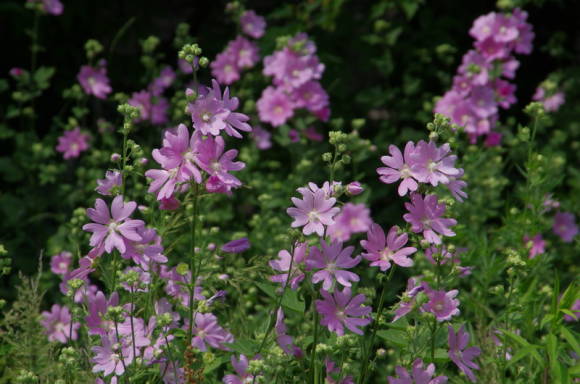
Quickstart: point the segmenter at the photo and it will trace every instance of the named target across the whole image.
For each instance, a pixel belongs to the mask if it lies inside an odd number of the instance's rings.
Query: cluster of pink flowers
[[[240,35],[234,40],[230,41],[224,50],[216,56],[215,60],[211,63],[212,75],[222,84],[229,85],[240,79],[241,70],[251,68],[255,66],[260,59],[258,46],[252,41]],[[253,38],[257,39],[263,36],[266,24],[264,18],[255,14],[253,11],[247,11],[242,14],[240,21],[242,30],[245,34]]]
[[[167,113],[169,106],[169,101],[163,95],[166,89],[171,86],[175,78],[175,73],[171,67],[165,67],[160,73],[158,77],[153,80],[146,89],[138,92],[134,92],[128,102],[132,106],[139,108],[140,111],[139,122],[146,121],[156,125],[168,122]]]
[[[381,161],[386,166],[377,169],[381,181],[386,184],[396,183],[401,180],[398,189],[399,196],[403,196],[410,192],[416,192],[420,183],[429,184],[435,187],[441,184],[450,190],[454,198],[461,202],[467,195],[462,189],[468,185],[461,178],[464,173],[464,169],[455,167],[456,156],[451,154],[451,149],[448,143],[438,146],[433,141],[427,142],[422,140],[417,143],[410,141],[406,143],[403,154],[394,144],[389,146],[390,156],[382,156]]]
[[[529,54],[532,50],[532,43],[534,36],[531,25],[527,21],[527,12],[515,8],[511,14],[505,14],[492,12],[476,19],[470,31],[470,35],[475,39],[474,48],[465,54],[454,80],[452,89],[446,93],[437,103],[434,111],[450,117],[452,122],[464,127],[469,135],[472,142],[476,141],[479,136],[490,134],[494,128],[498,118],[498,107],[507,108],[516,101],[515,94],[516,87],[503,77],[510,79],[514,78],[519,63],[513,54]]]
[[[264,75],[273,77],[273,86],[266,87],[257,103],[258,112],[260,120],[270,124],[275,127],[283,124],[294,115],[294,110],[302,108],[306,109],[322,120],[326,121],[330,114],[328,95],[319,82],[324,70],[324,66],[316,55],[316,46],[304,33],[300,33],[289,40],[285,47],[264,58]]]
[[[564,92],[556,90],[557,91],[548,91],[544,86],[539,86],[536,90],[532,98],[534,101],[538,101],[542,103],[546,111],[551,112],[556,112],[565,102],[565,96]]]
[[[77,78],[84,91],[87,95],[93,95],[100,99],[105,99],[112,90],[109,83],[109,78],[107,77],[106,60],[101,60],[96,67],[88,65],[82,66],[78,75]]]
[[[63,158],[66,159],[75,158],[79,157],[81,152],[86,151],[89,147],[89,142],[88,144],[89,136],[81,132],[79,127],[74,128],[76,129],[65,131],[61,137],[58,138],[58,144],[56,148],[57,151],[63,154]]]

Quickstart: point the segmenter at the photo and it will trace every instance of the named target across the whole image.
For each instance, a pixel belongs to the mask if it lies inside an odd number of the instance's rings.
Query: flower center
[[[108,225],[108,229],[109,233],[116,232],[118,225],[118,223],[116,222],[112,222]]]
[[[315,210],[308,213],[309,221],[312,222],[318,222],[319,220],[319,213]]]
[[[278,106],[274,107],[274,113],[279,115],[280,114],[283,112],[283,108],[281,106]]]
[[[394,253],[389,248],[385,248],[380,254],[380,256],[381,260],[388,261],[391,259]]]
[[[202,114],[201,117],[202,120],[207,123],[208,122],[209,122],[212,116],[211,115],[209,112],[206,112]]]
[[[228,65],[224,66],[224,72],[229,73],[231,73],[233,70],[233,66],[231,65]]]

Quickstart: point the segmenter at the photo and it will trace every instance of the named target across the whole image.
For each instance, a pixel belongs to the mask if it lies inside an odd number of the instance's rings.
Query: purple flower
[[[302,200],[294,197],[291,199],[296,207],[287,208],[287,212],[294,220],[291,225],[294,228],[304,226],[303,231],[304,235],[309,235],[315,232],[320,236],[324,236],[324,225],[328,226],[334,223],[333,217],[341,210],[337,207],[333,207],[337,200],[332,197],[327,197],[323,189],[312,190],[307,188],[299,188],[298,190],[302,195]]]
[[[233,240],[223,245],[221,249],[223,252],[230,253],[241,253],[249,249],[250,247],[250,243],[248,239],[244,237],[239,239]]]
[[[403,267],[409,267],[413,265],[413,260],[408,257],[418,250],[413,247],[404,247],[408,240],[408,236],[405,232],[398,236],[399,227],[395,226],[391,227],[386,238],[383,230],[379,224],[372,224],[367,234],[367,240],[361,240],[361,246],[367,251],[361,255],[371,262],[370,266],[378,266],[383,273],[391,267],[391,262]]]
[[[42,316],[41,325],[45,328],[45,332],[48,336],[48,341],[57,341],[61,343],[66,343],[70,336],[71,340],[76,340],[78,336],[77,331],[80,327],[80,323],[73,321],[71,329],[71,322],[72,318],[69,309],[66,307],[62,307],[56,304],[55,303],[52,307],[50,312],[46,311],[42,312]],[[72,334],[70,333],[72,328]]]
[[[344,335],[344,327],[357,334],[362,335],[363,331],[358,327],[363,327],[371,322],[369,315],[373,308],[366,306],[362,306],[366,298],[362,293],[352,297],[350,287],[345,287],[343,291],[336,289],[332,295],[323,289],[320,292],[324,300],[316,300],[315,305],[318,312],[323,316],[321,320],[320,324],[327,327],[329,331],[334,332],[339,336]]]
[[[457,177],[461,174],[462,170],[455,168],[454,164],[457,157],[454,155],[450,155],[450,145],[446,143],[439,147],[433,142],[426,142],[421,140],[417,145],[414,151],[409,155],[413,163],[413,176],[419,181],[423,183],[429,183],[436,187],[438,183],[447,184],[451,181],[450,178]]]
[[[350,258],[355,247],[351,246],[342,249],[342,243],[335,241],[328,244],[325,240],[320,242],[321,250],[317,247],[311,247],[309,256],[306,260],[306,266],[310,269],[319,269],[312,275],[312,282],[315,284],[323,280],[323,289],[327,291],[332,289],[335,280],[342,285],[346,287],[351,287],[351,281],[359,282],[359,276],[352,272],[345,270],[353,268],[360,263],[361,257]]]
[[[138,228],[144,226],[144,221],[128,219],[138,205],[134,202],[123,203],[123,195],[116,196],[111,205],[110,215],[109,208],[105,202],[101,199],[96,199],[95,208],[87,208],[87,215],[95,222],[83,225],[83,230],[93,233],[90,240],[90,245],[97,249],[98,254],[102,253],[102,248],[109,254],[115,247],[122,255],[126,250],[126,241],[138,241],[142,240],[141,236],[137,233]]]
[[[284,313],[281,307],[277,311],[277,316],[276,320],[275,327],[277,342],[280,347],[286,354],[294,356],[299,352],[299,348],[293,345],[293,338],[286,333],[287,331],[286,326],[284,323]]]
[[[212,97],[222,103],[224,107],[230,112],[225,121],[225,127],[224,129],[227,135],[238,138],[242,138],[242,136],[238,130],[246,132],[251,132],[252,130],[251,126],[246,122],[249,121],[249,117],[243,113],[235,112],[239,105],[239,101],[237,97],[230,97],[228,87],[225,88],[223,94],[222,93],[219,84],[216,80],[212,80],[212,89],[208,88],[208,94],[204,97]]]
[[[301,268],[303,269],[306,258],[307,251],[309,250],[307,243],[297,243],[294,248],[293,252],[293,256],[286,250],[279,251],[277,260],[271,260],[269,264],[271,268],[282,273],[277,275],[271,276],[270,279],[272,282],[281,283],[284,288],[287,280],[291,289],[296,290],[298,286],[304,279],[305,275]],[[292,268],[290,274],[288,273],[290,269],[290,264],[292,264]]]
[[[413,192],[417,190],[418,184],[413,171],[414,160],[411,156],[415,149],[414,143],[410,141],[406,145],[404,151],[404,156],[396,146],[392,145],[389,146],[389,150],[390,156],[382,156],[381,161],[388,167],[382,167],[377,169],[377,172],[380,176],[380,181],[386,184],[390,184],[402,179],[402,181],[398,188],[398,192],[400,196],[404,196],[409,191]]]
[[[248,10],[243,13],[240,18],[240,24],[243,32],[249,36],[258,39],[262,37],[265,33],[266,23],[264,18],[258,15],[252,10]]]
[[[432,363],[423,369],[424,362],[420,359],[416,359],[413,364],[411,373],[399,365],[395,368],[396,372],[399,377],[397,378],[389,376],[388,378],[389,384],[443,384],[447,383],[448,379],[446,376],[439,376],[432,378],[435,373],[435,365]]]
[[[455,232],[448,228],[457,224],[456,219],[444,218],[440,217],[445,213],[446,207],[444,203],[439,204],[436,194],[428,195],[424,198],[421,194],[413,193],[411,196],[411,203],[405,203],[405,206],[409,212],[403,215],[404,220],[411,224],[411,228],[413,232],[418,233],[422,232],[424,237],[429,243],[440,244],[441,239],[437,233],[444,236],[455,236]]]
[[[469,334],[464,329],[464,325],[460,328],[458,332],[456,333],[451,325],[449,325],[448,330],[449,358],[455,363],[462,372],[466,374],[470,381],[475,382],[477,381],[472,369],[479,370],[479,366],[472,361],[481,354],[481,350],[477,347],[471,347],[466,349],[469,341]]]
[[[275,127],[279,126],[285,123],[288,119],[292,117],[294,113],[294,106],[290,99],[282,90],[271,87],[267,87],[263,92],[260,98],[257,102],[257,107],[260,119],[260,121],[269,123]]]
[[[63,275],[67,273],[72,263],[73,256],[71,252],[64,251],[51,257],[51,271],[55,274],[59,275]]]
[[[357,181],[353,181],[346,186],[346,191],[347,195],[351,196],[355,196],[360,194],[365,191],[361,184]]]
[[[256,377],[247,372],[249,365],[249,361],[245,355],[241,354],[239,359],[236,359],[235,355],[231,355],[231,362],[237,375],[231,374],[224,376],[223,381],[224,384],[241,384],[252,383]]]
[[[424,290],[424,286],[418,283],[418,278],[412,277],[408,279],[406,290],[403,294],[401,300],[398,305],[398,307],[395,311],[395,315],[392,322],[394,322],[406,315],[412,310],[415,305],[416,299],[416,295],[420,292]]]
[[[573,304],[570,310],[576,317],[574,318],[573,316],[566,314],[564,316],[564,320],[567,322],[572,322],[577,321],[580,317],[580,299],[577,299]]]
[[[83,89],[86,94],[95,96],[100,99],[105,99],[112,90],[109,84],[109,80],[107,76],[106,64],[103,60],[98,67],[94,67],[86,65],[81,67],[80,71],[77,78]]]
[[[153,80],[149,87],[152,94],[158,96],[162,94],[167,88],[169,88],[175,79],[176,76],[174,70],[169,66],[165,66],[161,71],[158,77]]]
[[[538,255],[545,253],[545,242],[543,239],[541,234],[537,234],[531,238],[527,235],[525,235],[523,240],[526,248],[529,248],[529,258],[531,259]]]
[[[231,50],[231,54],[237,58],[237,63],[236,63],[239,68],[250,68],[256,65],[259,60],[259,51],[258,46],[254,43],[239,35],[235,40],[231,41],[226,49],[227,50]]]
[[[429,299],[430,300],[421,307],[422,312],[429,312],[433,314],[439,322],[449,320],[454,316],[459,315],[460,311],[459,308],[459,300],[455,299],[458,293],[458,290],[452,290],[448,292],[441,290],[439,291],[433,290],[425,283],[423,283],[423,287],[426,294]]]
[[[92,370],[93,373],[102,372],[105,377],[113,373],[118,376],[122,375],[125,371],[125,366],[129,366],[133,362],[134,358],[132,344],[129,348],[123,341],[125,340],[118,340],[116,336],[110,333],[109,335],[101,336],[101,345],[92,347],[92,350],[95,355],[91,361],[94,364]]]
[[[56,148],[57,151],[63,153],[63,158],[66,159],[79,157],[80,153],[88,149],[89,147],[88,142],[89,136],[85,134],[81,133],[80,128],[76,127],[75,129],[66,131],[64,133],[61,137],[58,138],[58,145]]]
[[[97,179],[97,185],[98,185],[95,189],[99,194],[107,196],[111,194],[111,190],[115,187],[120,187],[122,184],[122,176],[120,172],[116,170],[111,171],[107,170],[104,179]]]
[[[325,384],[354,384],[355,382],[352,376],[348,375],[343,378],[339,381],[334,378],[343,375],[340,370],[333,361],[326,357],[324,361],[326,371]]]
[[[209,313],[204,314],[197,312],[194,321],[193,333],[194,335],[191,341],[191,345],[203,352],[207,351],[207,346],[223,350],[229,350],[225,344],[234,342],[234,339],[232,335],[221,327],[217,322],[217,318],[213,314]],[[185,326],[188,326],[187,321]]]
[[[116,306],[119,304],[118,292],[113,292],[108,300],[106,298],[103,292],[99,291],[87,300],[88,304],[88,314],[85,318],[86,324],[89,329],[89,335],[100,335],[105,336],[114,329],[114,325],[112,321],[106,320],[104,319],[109,307]]]
[[[574,214],[567,212],[557,212],[554,217],[553,232],[561,238],[565,242],[571,242],[578,233],[579,231],[578,227],[575,222],[575,218]]]
[[[345,242],[349,240],[352,234],[366,232],[372,223],[370,216],[370,211],[365,204],[359,204],[347,203],[342,208],[339,214],[334,217],[335,223],[328,227],[328,231],[327,233],[332,240],[335,240]]]
[[[265,150],[272,147],[271,137],[271,133],[264,129],[259,126],[255,126],[253,130],[251,135],[255,142],[257,148],[261,150]]]
[[[327,93],[318,81],[308,81],[292,91],[291,97],[295,107],[298,108],[305,108],[314,113],[323,109],[329,105],[329,98]]]
[[[42,7],[44,12],[51,15],[57,16],[62,14],[63,12],[63,4],[59,1],[61,0],[27,0],[28,3],[42,3]]]
[[[240,71],[237,64],[238,57],[230,50],[226,50],[226,51],[219,53],[210,65],[212,71],[212,75],[222,84],[229,85],[239,80],[240,76]]]
[[[244,162],[233,161],[239,152],[234,149],[229,150],[224,153],[225,142],[221,136],[213,137],[210,136],[200,142],[199,147],[199,153],[197,159],[197,163],[202,169],[208,173],[209,177],[206,183],[206,189],[212,193],[231,193],[231,189],[237,188],[242,185],[241,181],[229,173],[229,171],[239,171],[245,167]]]
[[[169,103],[166,98],[156,95],[151,92],[143,90],[143,91],[133,93],[131,97],[128,101],[129,104],[140,109],[140,115],[137,122],[148,121],[153,124],[163,124],[167,122],[167,111],[169,108]]]

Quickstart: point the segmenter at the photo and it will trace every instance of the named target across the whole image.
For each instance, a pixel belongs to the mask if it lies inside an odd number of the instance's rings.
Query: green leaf
[[[222,365],[230,360],[230,358],[226,356],[222,356],[218,358],[217,358],[210,363],[208,364],[204,364],[204,373],[206,374],[213,371]]]
[[[567,328],[563,325],[560,329],[561,336],[563,337],[574,350],[574,352],[578,355],[580,355],[580,343],[578,342],[578,338]]]
[[[381,338],[387,341],[389,346],[394,345],[401,347],[408,345],[408,342],[406,332],[393,329],[388,330],[382,330],[377,332],[377,335]]]
[[[258,342],[251,340],[243,340],[238,339],[234,343],[226,344],[228,347],[234,351],[247,356],[253,356],[256,352],[258,350],[259,346]]]
[[[301,313],[303,313],[305,309],[305,305],[304,302],[299,300],[297,292],[289,289],[286,289],[281,303],[283,307]],[[280,295],[276,292],[281,286],[264,283],[257,283],[258,287],[266,293],[266,294],[272,298],[278,299]]]

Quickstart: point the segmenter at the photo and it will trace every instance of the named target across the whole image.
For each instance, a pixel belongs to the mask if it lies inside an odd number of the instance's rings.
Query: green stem
[[[188,345],[191,341],[193,330],[194,300],[195,286],[198,272],[195,263],[196,252],[195,248],[196,240],[196,230],[198,218],[198,184],[194,183],[193,187],[194,191],[193,200],[193,214],[191,220],[191,242],[190,246],[191,250],[190,265],[190,271],[191,277],[190,286],[189,309],[189,324],[187,337]]]
[[[314,308],[314,319],[313,317],[314,332],[313,347],[312,347],[310,363],[312,374],[312,382],[317,384],[318,380],[318,376],[316,366],[316,352],[318,340],[318,327],[319,319],[318,312]],[[313,306],[315,302],[313,299]]]
[[[389,273],[387,277],[383,283],[381,290],[377,312],[377,317],[373,325],[373,329],[371,335],[370,342],[363,356],[363,360],[361,369],[361,373],[360,377],[359,382],[361,384],[365,383],[368,370],[370,354],[376,337],[376,334],[381,317],[384,304],[384,298],[386,290],[386,286],[391,279],[395,269],[395,265],[393,264]]]
[[[133,355],[135,359],[137,356],[135,343],[136,345],[135,336],[134,321],[133,317],[134,313],[134,289],[135,288],[131,287],[131,298],[130,305],[131,303],[130,318],[131,333],[132,339],[132,343]]]
[[[123,143],[122,164],[122,168],[121,173],[122,177],[121,194],[124,198],[125,193],[126,179],[126,170],[125,170],[127,159],[127,148],[128,130],[124,128],[123,133]],[[127,118],[126,123],[128,122]]]
[[[123,351],[121,346],[119,346],[120,350],[121,359],[120,359],[122,363],[124,369],[124,373],[125,383],[128,383],[127,372],[128,374],[126,365],[124,361]],[[121,343],[121,340],[118,329],[118,323],[115,318],[114,322],[115,330],[117,341],[117,343]]]

